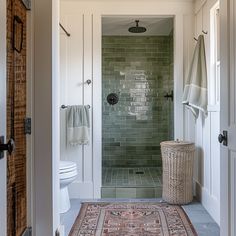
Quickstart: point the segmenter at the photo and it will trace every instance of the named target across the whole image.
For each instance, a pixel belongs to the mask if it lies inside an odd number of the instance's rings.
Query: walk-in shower
[[[173,18],[151,18],[139,17],[139,23],[148,30],[141,34],[132,34],[128,30],[134,23],[137,18],[133,17],[103,17],[102,55],[102,171],[102,197],[131,198],[136,198],[159,197],[161,193],[161,164],[160,142],[173,139],[174,132],[173,83]]]

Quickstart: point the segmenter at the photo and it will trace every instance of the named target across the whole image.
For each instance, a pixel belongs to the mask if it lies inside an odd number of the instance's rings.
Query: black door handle
[[[0,144],[0,152],[7,151],[8,151],[8,152],[11,156],[12,151],[13,152],[15,148],[15,143],[13,139],[12,138],[8,141],[9,142],[5,144],[1,143]]]
[[[218,139],[219,143],[223,143],[224,146],[227,146],[228,144],[228,136],[227,131],[223,131],[223,134],[219,134]]]

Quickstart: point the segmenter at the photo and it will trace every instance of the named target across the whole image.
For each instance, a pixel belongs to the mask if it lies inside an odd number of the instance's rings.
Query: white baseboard
[[[220,204],[219,200],[217,200],[214,196],[210,194],[208,190],[202,186],[201,185],[199,182],[195,181],[196,187],[196,195],[197,199],[201,202],[204,207],[215,221],[216,221],[217,224],[220,225]]]
[[[71,184],[70,185],[68,189],[69,189],[69,194],[70,198],[90,199],[94,199],[94,189],[93,191],[94,185],[93,187],[93,182],[88,181],[86,182],[82,182],[76,181]]]

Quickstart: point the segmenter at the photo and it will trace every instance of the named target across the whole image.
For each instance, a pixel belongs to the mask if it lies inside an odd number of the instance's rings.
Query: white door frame
[[[138,15],[131,12],[131,14],[121,15],[114,14],[100,15],[94,17],[97,22],[101,22],[101,26],[97,27],[97,32],[93,32],[95,37],[100,35],[100,38],[94,38],[93,42],[95,43],[94,47],[97,51],[94,52],[94,58],[97,64],[94,63],[94,70],[96,77],[93,81],[93,105],[94,113],[99,115],[94,115],[93,126],[93,133],[95,134],[93,137],[94,149],[94,161],[97,161],[94,164],[94,189],[95,197],[101,197],[100,190],[102,186],[102,123],[102,93],[101,95],[102,87],[102,75],[101,58],[102,52],[101,48],[102,46],[101,42],[102,34],[102,17],[111,16],[127,16]],[[183,79],[184,75],[183,68],[184,61],[183,60],[183,53],[184,49],[183,40],[184,34],[183,19],[180,15],[160,14],[152,15],[144,14],[140,13],[139,16],[146,16],[153,17],[168,16],[173,17],[174,25],[174,91],[174,139],[184,139],[184,115],[182,102],[183,84]]]
[[[228,164],[229,166],[228,158],[222,158],[226,156],[227,156],[227,152],[226,148],[222,147],[221,148],[221,171],[220,175],[221,177],[221,181],[220,186],[221,184],[220,209],[220,225],[221,235],[227,235],[229,236],[229,208],[228,197],[229,190],[228,175],[224,170],[228,170]],[[223,83],[223,79],[223,78],[227,78],[224,82],[228,84],[229,79],[228,64],[229,63],[228,58],[228,15],[228,0],[221,0],[220,3],[220,9],[221,19],[220,21],[221,35],[220,39],[221,43],[221,82]],[[221,116],[225,115],[223,114],[228,114],[228,106],[227,101],[223,100],[223,102],[221,97],[221,113],[220,121],[225,118]],[[222,91],[224,85],[222,84],[221,85],[221,89]],[[220,130],[224,129],[221,124]]]
[[[33,142],[33,157],[34,161],[32,190],[33,196],[33,216],[32,235],[37,236],[54,236],[57,229],[60,223],[59,214],[59,175],[60,143],[59,134],[60,130],[59,121],[59,75],[58,71],[59,65],[59,0],[35,0],[32,7],[34,40],[33,38],[33,86],[33,128],[32,132]]]
[[[5,137],[5,143],[6,141],[6,101],[7,101],[6,96],[7,92],[6,91],[6,81],[7,83],[6,69],[7,65],[6,60],[6,50],[7,46],[6,41],[7,36],[6,35],[6,0],[0,0],[0,43],[0,98],[0,136],[4,135]],[[7,234],[7,177],[7,166],[6,168],[7,161],[6,152],[4,158],[0,160],[0,216],[0,236],[6,236]]]
[[[235,57],[236,53],[236,47],[235,38],[236,32],[235,28],[236,24],[236,6],[234,0],[221,0],[220,3],[221,25],[221,103],[221,132],[224,130],[228,131],[228,147],[221,145],[221,197],[221,220],[220,224],[221,228],[221,235],[235,236],[236,232],[235,219],[236,221],[236,190],[235,186],[236,164],[236,114],[236,103],[235,98],[236,88],[235,84],[236,82],[236,74],[235,65],[236,61]]]

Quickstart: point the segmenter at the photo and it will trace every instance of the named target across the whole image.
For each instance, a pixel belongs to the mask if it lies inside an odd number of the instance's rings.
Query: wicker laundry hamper
[[[191,202],[193,198],[193,166],[195,147],[194,143],[192,143],[181,141],[166,141],[161,143],[162,162],[163,168],[163,192],[162,196],[164,200],[171,204],[186,204]]]

